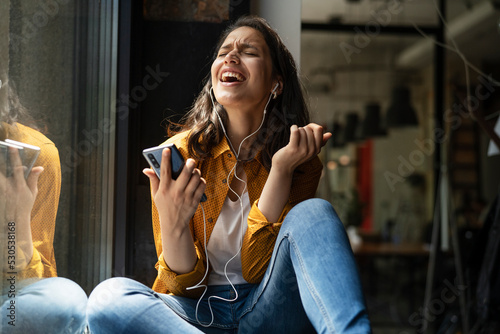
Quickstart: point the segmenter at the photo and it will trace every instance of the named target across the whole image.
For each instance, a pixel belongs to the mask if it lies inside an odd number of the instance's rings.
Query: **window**
[[[34,248],[50,245],[53,232],[53,250],[57,267],[57,275],[75,281],[88,293],[102,280],[111,276],[112,267],[113,215],[115,174],[116,82],[118,0],[104,0],[97,2],[57,0],[40,1],[1,0],[0,5],[0,25],[1,79],[3,83],[0,95],[2,106],[12,110],[18,107],[26,111],[26,117],[19,118],[17,122],[32,128],[53,142],[60,157],[46,162],[45,174],[52,165],[56,171],[60,168],[60,201],[49,201],[43,198],[37,198],[43,207],[51,206],[50,210],[55,214],[55,225],[45,216],[41,225],[35,225],[32,211],[32,228]],[[58,177],[38,183],[39,194],[52,193],[59,188]],[[51,252],[48,248],[43,256],[51,265]],[[43,277],[55,275],[55,268],[51,274],[44,273]],[[7,198],[7,192],[1,196]],[[41,152],[46,152],[44,145]]]

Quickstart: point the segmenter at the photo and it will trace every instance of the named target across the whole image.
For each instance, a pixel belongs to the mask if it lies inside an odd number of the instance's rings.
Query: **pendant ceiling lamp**
[[[406,87],[395,87],[392,92],[392,98],[390,107],[387,111],[386,118],[386,123],[388,128],[392,128],[412,126],[418,126],[418,122],[415,110],[411,105],[410,90]]]

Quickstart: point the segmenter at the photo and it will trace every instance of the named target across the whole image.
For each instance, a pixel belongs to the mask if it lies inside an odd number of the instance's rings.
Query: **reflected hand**
[[[17,148],[9,148],[9,156],[12,166],[13,173],[8,178],[4,173],[4,171],[0,171],[0,192],[3,196],[0,196],[0,214],[3,224],[15,221],[17,246],[24,252],[25,257],[28,263],[32,256],[33,250],[31,231],[31,214],[38,190],[37,186],[38,178],[43,171],[43,167],[34,167],[26,180],[24,176],[25,169],[21,161]]]

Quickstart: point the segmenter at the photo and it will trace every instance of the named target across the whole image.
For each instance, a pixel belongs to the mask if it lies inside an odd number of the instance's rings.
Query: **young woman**
[[[211,74],[179,132],[166,142],[175,144],[186,160],[185,166],[176,181],[171,178],[169,149],[163,150],[160,180],[150,168],[143,172],[150,178],[153,201],[153,224],[158,260],[156,267],[159,273],[152,289],[126,278],[114,278],[101,283],[89,297],[88,318],[92,333],[313,333],[370,333],[370,328],[355,262],[341,222],[329,202],[313,199],[323,168],[317,155],[331,135],[318,125],[310,123],[293,59],[275,31],[261,18],[245,17],[230,26],[221,37],[211,69]],[[199,203],[204,193],[208,201]]]

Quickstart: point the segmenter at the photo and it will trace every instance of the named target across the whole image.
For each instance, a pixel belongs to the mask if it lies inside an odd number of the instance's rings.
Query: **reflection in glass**
[[[55,0],[42,1],[28,0],[0,0],[0,140],[10,139],[38,146],[40,153],[28,178],[24,179],[23,167],[19,177],[7,171],[7,160],[18,161],[17,152],[0,151],[0,265],[2,269],[0,313],[2,324],[0,332],[39,333],[74,332],[83,331],[87,295],[98,282],[111,275],[112,205],[113,160],[114,114],[113,102],[116,54],[111,51],[116,45],[117,0],[95,2]],[[9,226],[15,232],[16,243],[15,266],[9,268]]]
[[[12,89],[8,89],[8,103],[3,103],[0,122],[0,192],[0,222],[3,226],[0,236],[0,246],[3,251],[1,264],[2,272],[2,331],[21,333],[34,333],[39,331],[41,327],[55,331],[81,332],[84,328],[86,297],[84,291],[75,283],[69,280],[57,277],[57,272],[53,244],[56,218],[61,186],[61,170],[58,151],[53,142],[35,128],[34,123],[27,126],[19,122],[23,120],[27,123],[32,121],[18,100]],[[29,144],[41,150],[31,170],[25,158],[29,157],[28,148],[22,144]],[[18,141],[20,146],[9,144],[8,139]]]

